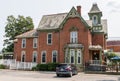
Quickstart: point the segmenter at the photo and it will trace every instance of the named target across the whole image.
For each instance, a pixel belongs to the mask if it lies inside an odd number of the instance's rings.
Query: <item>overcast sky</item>
[[[108,36],[111,37],[120,37],[120,0],[0,0],[0,39],[0,50],[2,49],[3,41],[4,37],[3,37],[5,33],[4,34],[4,29],[7,21],[6,20],[8,15],[14,15],[16,18],[18,15],[22,15],[26,17],[26,16],[30,16],[33,20],[33,22],[35,26],[35,28],[37,28],[39,21],[40,23],[41,18],[43,15],[52,14],[60,13],[69,12],[70,10],[73,6],[75,7],[79,5],[83,6],[82,7],[82,16],[85,20],[89,20],[88,13],[91,8],[93,3],[97,3],[100,10],[102,11],[103,15],[102,19],[107,19],[108,21]]]

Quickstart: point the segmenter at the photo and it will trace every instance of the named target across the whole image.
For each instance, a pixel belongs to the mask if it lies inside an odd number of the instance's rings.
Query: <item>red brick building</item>
[[[91,9],[88,14],[89,16],[89,20],[84,20],[81,15],[81,6],[77,6],[76,10],[73,6],[72,9],[67,13],[63,13],[47,15],[44,15],[41,20],[39,24],[38,28],[22,34],[16,37],[16,39],[14,43],[14,56],[17,61],[26,62],[48,63],[50,62],[69,63],[73,63],[79,66],[83,66],[85,62],[87,62],[91,60],[103,60],[102,56],[104,49],[106,49],[107,29],[107,20],[103,19],[101,19],[102,15],[102,13],[99,9],[97,5],[98,4],[93,4]]]
[[[107,49],[111,51],[116,53],[116,54],[120,56],[120,40],[108,40],[107,43]]]

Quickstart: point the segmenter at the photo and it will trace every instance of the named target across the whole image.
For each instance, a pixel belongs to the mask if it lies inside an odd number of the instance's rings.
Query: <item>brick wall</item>
[[[41,58],[41,53],[42,51],[46,51],[47,57],[47,63],[50,62],[52,62],[52,51],[54,50],[58,51],[59,54],[59,33],[57,32],[41,32],[39,33],[38,42],[39,40],[38,45],[39,47],[38,48],[39,54],[38,59],[40,64]],[[48,45],[47,42],[47,35],[48,33],[52,33],[52,45]],[[58,60],[59,60],[59,59],[58,58]]]
[[[26,48],[21,48],[22,40],[20,37],[17,42],[18,43],[14,43],[14,48],[15,46],[14,51],[15,49],[14,53],[15,51],[15,56],[17,59],[15,60],[20,61],[21,61],[21,52],[24,51],[25,51],[26,57],[26,62],[28,62],[32,61],[32,57],[33,51],[38,51],[38,49],[37,48],[33,48],[33,38],[26,38]]]
[[[106,43],[104,36],[104,34],[102,33],[96,33],[92,35],[92,41],[93,45],[100,45],[104,48],[102,49],[107,48],[105,46],[105,41]]]
[[[114,53],[115,52],[120,52],[120,45],[111,45],[106,47],[108,48],[106,49],[112,49]]]
[[[64,26],[63,28],[64,29],[60,31],[60,62],[64,62],[64,51],[63,51],[65,44],[70,43],[70,31],[69,31],[72,26],[73,28],[73,26],[78,28],[78,43],[83,44],[84,48],[83,53],[84,51],[83,55],[84,53],[83,58],[84,56],[84,61],[89,59],[88,47],[90,43],[89,39],[90,41],[90,34],[89,36],[90,32],[89,31],[81,21],[79,18],[71,18],[68,20],[67,21]]]

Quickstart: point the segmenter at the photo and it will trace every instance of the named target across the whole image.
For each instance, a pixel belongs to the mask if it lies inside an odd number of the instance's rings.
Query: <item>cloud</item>
[[[120,1],[112,1],[108,2],[106,6],[107,6],[110,13],[115,12],[120,12]]]

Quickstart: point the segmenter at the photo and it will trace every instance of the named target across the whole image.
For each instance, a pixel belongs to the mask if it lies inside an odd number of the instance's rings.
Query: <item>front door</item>
[[[93,52],[92,56],[92,60],[100,60],[100,56],[99,52]]]

